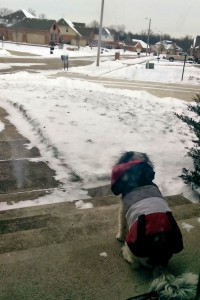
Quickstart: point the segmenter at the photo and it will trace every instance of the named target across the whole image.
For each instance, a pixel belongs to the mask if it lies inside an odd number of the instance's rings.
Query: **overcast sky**
[[[131,31],[134,33],[138,33],[145,30],[148,31],[149,20],[144,17],[151,18],[151,28],[154,33],[167,33],[175,37],[182,37],[186,35],[190,35],[193,37],[200,34],[200,0],[136,0],[104,0],[104,9],[103,26],[114,25],[125,25],[125,31]],[[47,18],[57,19],[65,17],[75,22],[84,22],[87,24],[96,19],[99,23],[102,0],[33,0],[1,0],[0,4],[0,8],[5,7],[15,11],[19,9],[27,9],[32,8],[38,14],[44,13]]]

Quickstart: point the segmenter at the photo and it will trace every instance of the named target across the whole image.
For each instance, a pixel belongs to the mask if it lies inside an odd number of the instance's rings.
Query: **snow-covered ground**
[[[177,99],[168,97],[161,100],[144,91],[135,91],[106,88],[99,84],[64,77],[48,76],[56,73],[56,71],[43,71],[39,73],[20,72],[13,74],[1,74],[0,101],[0,106],[6,109],[9,114],[9,118],[23,135],[31,141],[31,147],[37,146],[41,153],[42,157],[56,172],[56,178],[63,183],[63,190],[57,190],[51,195],[32,201],[22,202],[9,206],[5,203],[0,203],[0,210],[10,208],[88,198],[87,193],[82,189],[108,184],[112,166],[122,151],[134,150],[148,153],[155,166],[156,175],[155,180],[164,195],[169,195],[182,193],[192,201],[198,201],[189,186],[185,185],[179,177],[183,168],[192,168],[193,164],[191,159],[186,156],[187,152],[186,147],[191,147],[193,137],[187,126],[175,116],[174,112],[180,113],[184,112],[188,113],[186,103]],[[150,58],[144,57],[126,60],[101,62],[99,68],[95,64],[77,68],[70,68],[70,72],[86,74],[92,76],[103,76],[113,78],[134,79],[159,82],[173,82],[185,84],[191,83],[199,85],[200,69],[190,65],[186,66],[184,79],[181,83],[182,63],[174,65],[163,60],[158,63],[155,59],[155,70],[146,69],[144,61]],[[18,51],[26,47],[6,43],[0,52],[0,56],[10,55],[7,49]],[[70,173],[72,169],[82,180],[75,183],[70,181]],[[40,51],[42,47],[30,47],[23,51],[35,54]],[[93,50],[89,48],[76,51],[81,56],[86,56]],[[54,54],[59,57],[66,49],[56,49],[60,53]],[[52,147],[56,148],[58,155],[54,156]],[[0,124],[0,130],[4,130],[4,124]],[[75,51],[71,51],[70,56],[75,55]],[[22,113],[22,108],[26,113]]]

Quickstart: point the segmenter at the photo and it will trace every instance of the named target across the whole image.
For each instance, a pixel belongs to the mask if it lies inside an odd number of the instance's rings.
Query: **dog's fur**
[[[123,201],[121,198],[120,204],[118,216],[118,230],[117,237],[116,235],[117,240],[124,242],[125,240],[126,235],[127,231],[127,222],[124,214],[123,207]],[[153,164],[149,158],[145,153],[137,152],[125,152],[120,158],[117,163],[118,164],[128,160],[140,160],[146,162],[153,168]],[[127,252],[126,251],[125,249],[123,252]],[[125,246],[126,247],[127,247],[126,243]],[[127,251],[131,251],[128,249]],[[133,258],[132,260],[134,260]]]
[[[195,294],[198,278],[198,276],[191,273],[186,273],[176,278],[172,275],[167,272],[166,266],[160,265],[153,265],[149,264],[148,258],[142,257],[136,257],[129,248],[126,242],[122,248],[122,253],[123,257],[126,261],[130,263],[133,269],[139,269],[141,265],[148,268],[154,268],[153,272],[155,279],[151,284],[150,291],[156,291],[159,295],[160,299],[179,299],[186,300],[195,298]],[[116,237],[120,242],[124,242],[128,231],[126,218],[124,213],[123,200],[122,196],[120,203],[118,219],[118,232]],[[147,155],[144,153],[129,151],[131,152],[125,152],[120,158],[116,165],[126,163],[130,161],[137,160],[144,161],[153,168],[153,164]],[[172,287],[167,289],[166,290],[166,286]]]

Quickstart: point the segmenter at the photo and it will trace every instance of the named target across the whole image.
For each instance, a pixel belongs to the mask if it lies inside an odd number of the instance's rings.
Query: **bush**
[[[181,177],[184,182],[185,183],[190,184],[193,189],[196,189],[200,187],[200,94],[197,94],[193,99],[195,102],[195,104],[191,104],[187,105],[188,110],[193,112],[196,114],[197,118],[194,119],[186,115],[181,114],[183,115],[176,114],[176,116],[184,122],[186,123],[189,128],[195,135],[197,139],[193,140],[194,146],[188,151],[187,155],[193,159],[194,166],[194,170],[188,170],[184,168],[180,177]]]

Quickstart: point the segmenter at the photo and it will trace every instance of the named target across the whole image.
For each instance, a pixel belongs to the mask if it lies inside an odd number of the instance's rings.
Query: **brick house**
[[[32,18],[25,18],[22,20],[17,22],[13,25],[6,28],[7,30],[6,39],[14,42],[25,43],[38,44],[43,45],[48,44],[51,42],[58,43],[59,41],[59,29],[57,24],[55,20],[51,20]]]
[[[35,18],[35,16],[34,16],[25,10],[19,10],[15,12],[7,15],[3,16],[0,17],[0,35],[4,37],[5,40],[8,40],[9,32],[8,34],[10,26],[14,25],[15,23],[24,19],[25,18]]]
[[[142,52],[146,52],[147,46],[147,44],[141,40],[133,39],[130,41],[125,41],[125,45],[122,47],[126,50],[134,52],[138,52],[138,53]]]
[[[48,44],[51,42],[58,43],[59,41],[59,28],[57,24],[56,20],[39,19],[34,16],[25,10],[18,10],[18,11],[0,18],[0,35],[6,40],[22,43],[41,44],[43,45]]]

